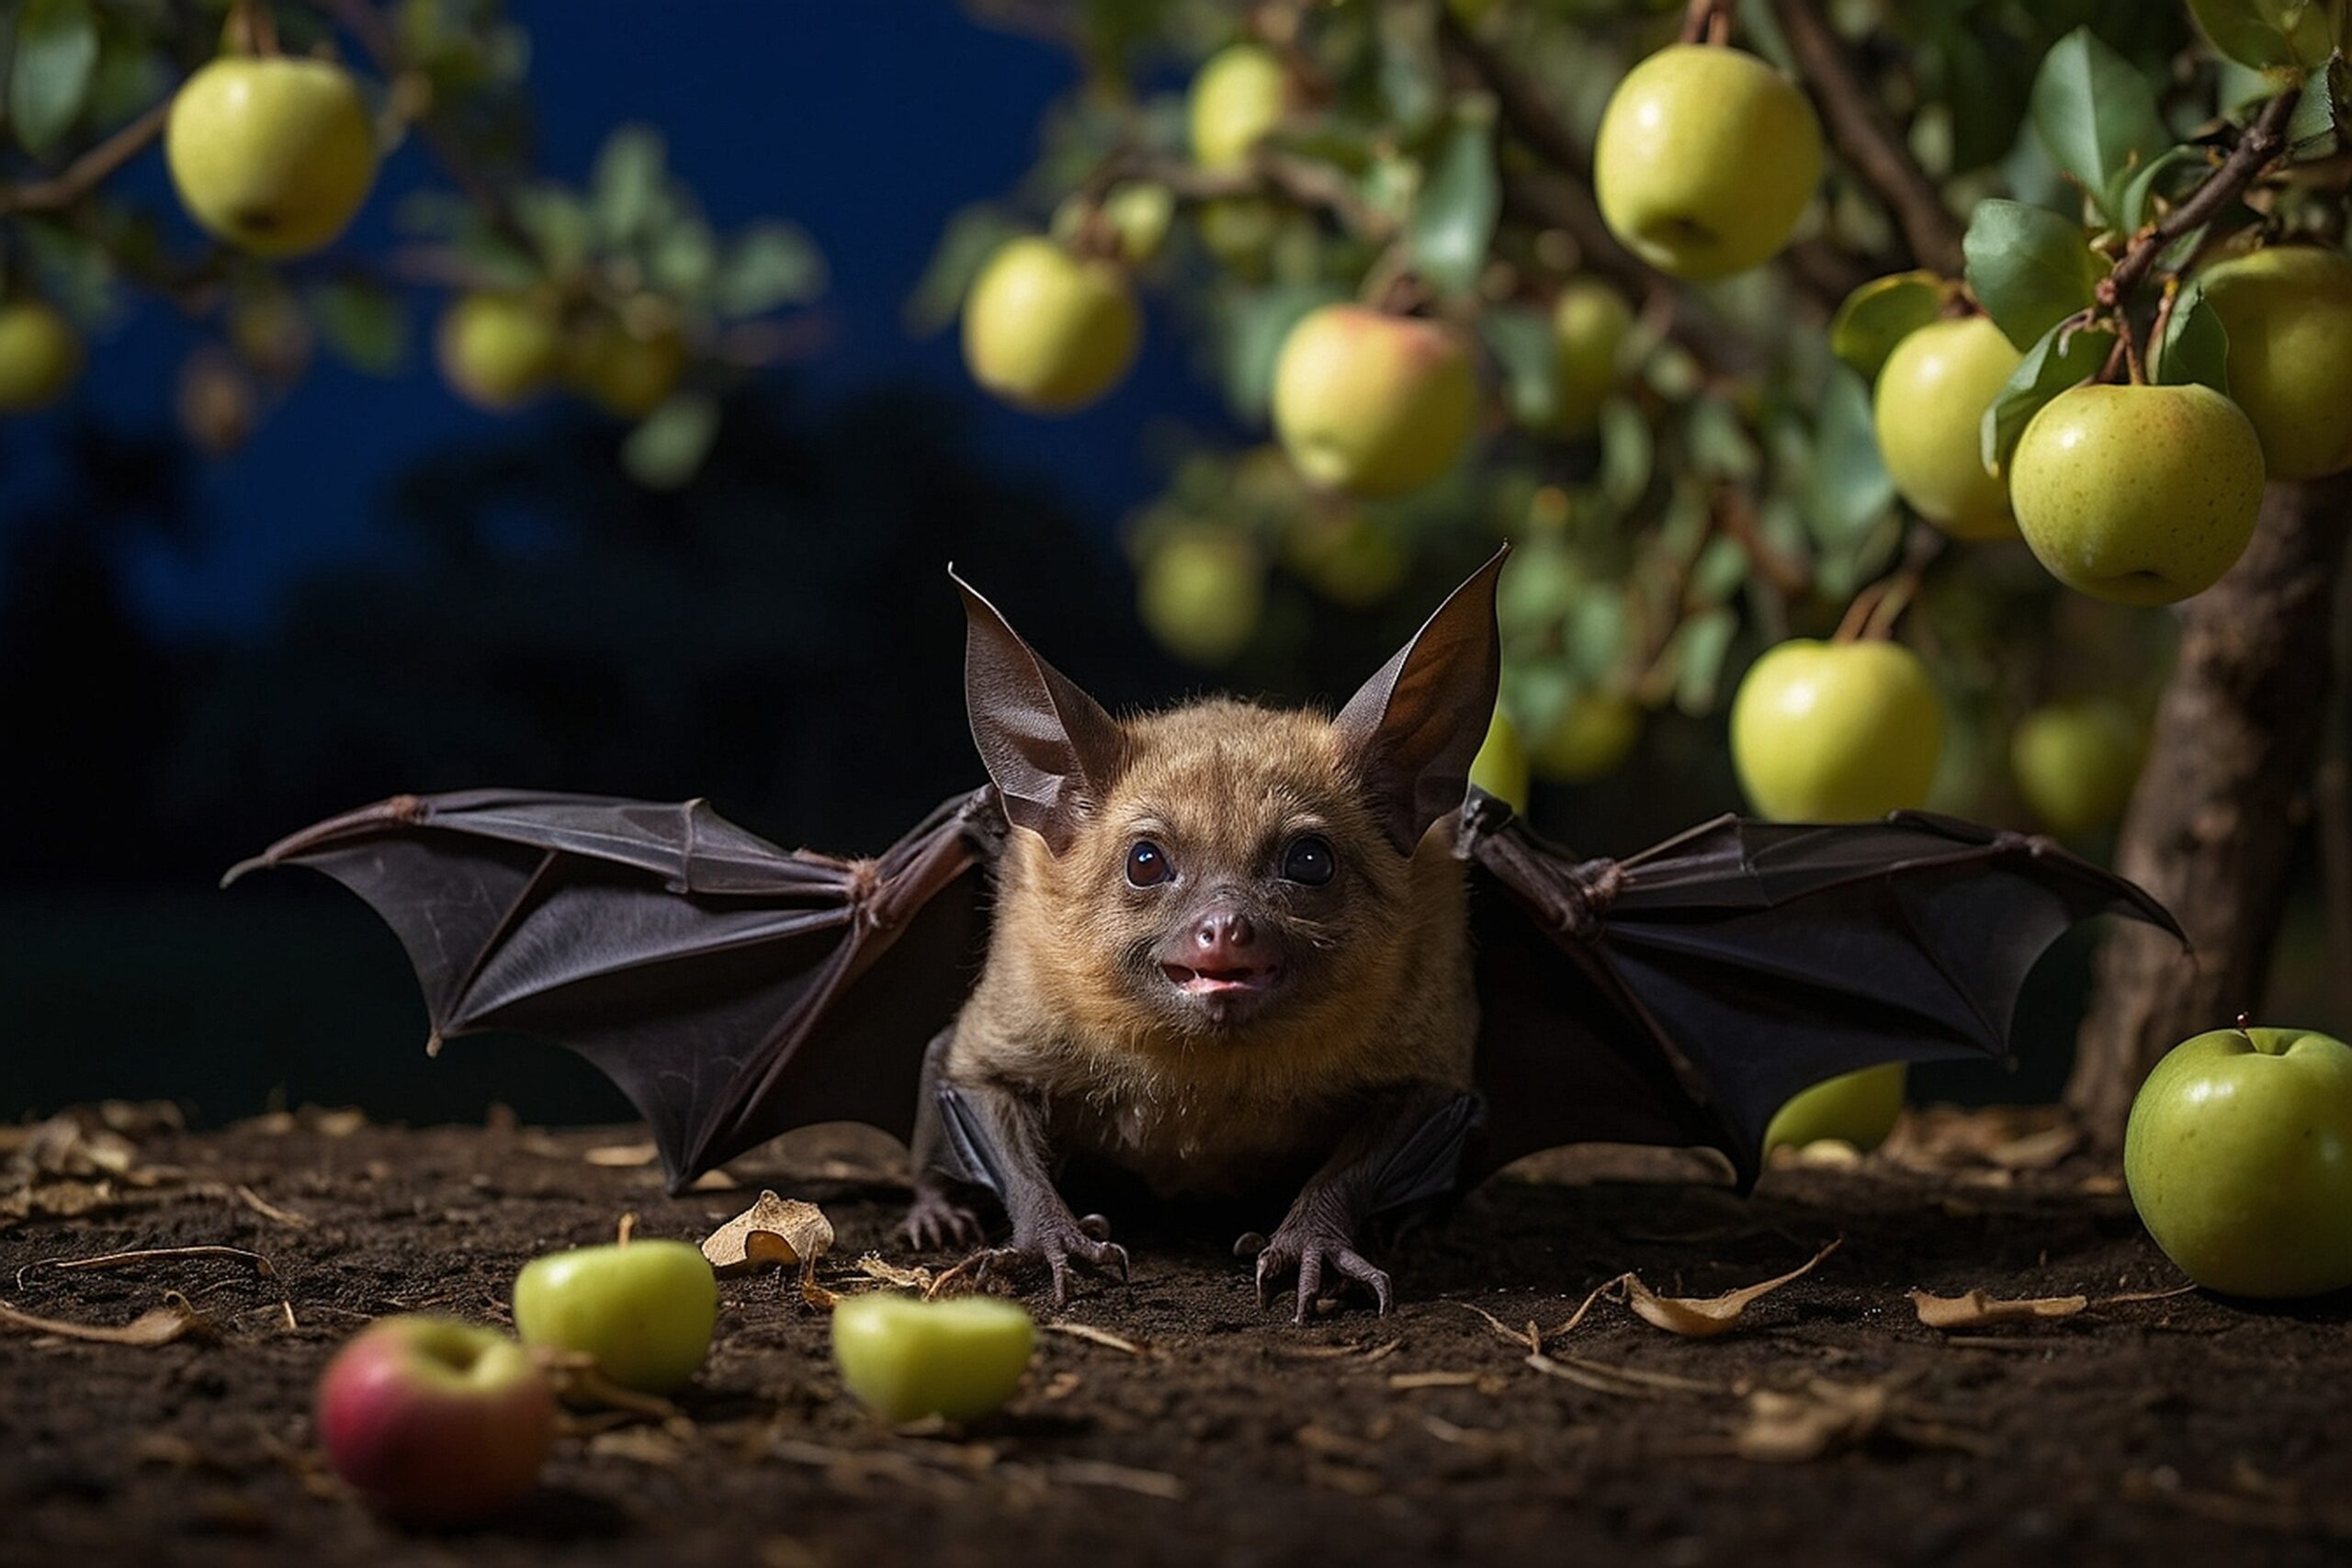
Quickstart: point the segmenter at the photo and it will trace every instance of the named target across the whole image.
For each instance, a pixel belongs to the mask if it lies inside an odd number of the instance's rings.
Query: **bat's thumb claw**
[[[1252,1258],[1262,1255],[1268,1244],[1267,1239],[1261,1232],[1250,1231],[1242,1234],[1233,1244],[1232,1254],[1238,1258]]]

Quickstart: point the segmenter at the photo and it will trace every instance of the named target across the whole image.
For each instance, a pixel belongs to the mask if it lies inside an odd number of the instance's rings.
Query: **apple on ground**
[[[2241,1027],[2201,1033],[2174,1048],[2154,1069],[2134,1100],[2126,1128],[2123,1167],[2131,1197],[2143,1223],[2163,1250],[2198,1284],[2230,1295],[2301,1297],[2352,1287],[2352,1047],[2333,1037],[2298,1029]]]
[[[1565,783],[1587,783],[1616,771],[1631,751],[1640,733],[1641,709],[1624,695],[1614,692],[1588,689],[1571,695],[1531,749],[1534,772],[1545,778]]]
[[[2201,385],[2088,385],[2064,391],[2035,413],[2019,440],[2009,465],[2009,491],[2017,525],[2039,560],[2059,581],[2092,597],[2139,606],[2169,604],[2201,592],[2219,580],[2243,555],[2256,525],[2266,474],[2261,446],[2253,425],[2234,402]]]
[[[880,1292],[840,1300],[833,1312],[831,1336],[836,1363],[848,1392],[887,1421],[904,1422],[933,1416],[958,1422],[975,1420],[1001,1407],[1013,1394],[1031,1359],[1035,1329],[1027,1312],[1011,1301],[976,1295],[933,1300]]]
[[[443,1316],[405,1315],[379,1320],[348,1341],[329,1364],[316,1390],[316,1419],[322,1444],[334,1471],[390,1513],[422,1522],[461,1523],[482,1518],[510,1506],[531,1489],[554,1440],[557,1410],[549,1387],[526,1350],[504,1334]]]
[[[1281,122],[1287,110],[1289,93],[1287,72],[1274,52],[1258,44],[1242,43],[1227,47],[1205,62],[1195,75],[1188,96],[1188,128],[1195,163],[1207,169],[1227,169],[1245,164],[1256,144]]]
[[[61,400],[77,377],[84,357],[80,335],[56,309],[41,299],[21,299],[0,305],[0,413],[31,412]]]
[[[435,356],[446,379],[459,395],[478,407],[495,412],[516,408],[544,389],[561,367],[564,346],[560,322],[552,301],[534,294],[478,291],[461,295],[444,311],[435,332]]]
[[[1866,1152],[1880,1145],[1893,1130],[1904,1105],[1908,1065],[1898,1060],[1843,1074],[1810,1086],[1789,1100],[1771,1119],[1765,1133],[1765,1150],[1783,1146],[1797,1147],[1825,1140],[1838,1140]]]
[[[1675,43],[1640,62],[1621,82],[1603,112],[1594,148],[1594,185],[1599,205],[1611,231],[1641,257],[1671,275],[1699,280],[1721,277],[1758,265],[1783,248],[1822,176],[1822,138],[1813,107],[1797,85],[1757,56],[1729,48]]]
[[[709,1263],[696,1247],[676,1240],[634,1240],[541,1256],[526,1265],[514,1281],[512,1304],[516,1331],[526,1345],[586,1354],[605,1379],[628,1389],[658,1395],[673,1392],[690,1379],[707,1357],[718,1311],[717,1283]]]
[[[962,324],[964,359],[977,382],[990,392],[1032,412],[1070,412],[1097,400],[1125,376],[1141,341],[1141,319],[1123,271],[1108,261],[1081,257],[1046,238],[1027,235],[1005,243],[984,265],[967,298]]]
[[[1634,322],[1633,311],[1623,296],[1605,283],[1582,278],[1566,285],[1555,300],[1553,316],[1560,431],[1571,435],[1592,429],[1602,403],[1618,384],[1620,356]]]
[[[560,369],[565,382],[612,414],[624,419],[643,419],[672,396],[683,378],[689,358],[684,335],[674,315],[664,303],[639,299],[618,310],[596,309],[573,322],[561,344]]]
[[[1516,729],[1498,704],[1492,716],[1488,731],[1472,762],[1468,774],[1470,784],[1504,801],[1517,812],[1525,812],[1531,791],[1530,762]]]
[[[2069,838],[2109,828],[2120,818],[2136,784],[2144,754],[2145,728],[2125,705],[2112,700],[2092,699],[2046,704],[2024,716],[2014,732],[2011,746],[2012,770],[2018,790],[2039,822],[2050,832]]]
[[[1272,411],[1277,434],[1302,475],[1317,486],[1367,497],[1395,496],[1419,488],[1450,469],[1462,454],[1477,414],[1477,389],[1467,351],[1457,330],[1436,321],[1395,315],[1340,302],[1311,310],[1292,329],[1280,350],[1272,384]]]
[[[1904,336],[1884,362],[1873,392],[1872,420],[1877,444],[1890,477],[1905,501],[1920,515],[1955,537],[1970,541],[2017,536],[2006,482],[1983,466],[1980,438],[1981,418],[2023,357],[1987,316],[1932,321]]]
[[[2228,395],[2243,409],[2259,437],[2268,478],[2302,480],[2352,467],[2352,259],[2338,250],[2312,245],[2278,245],[2220,263],[2201,273],[2204,296],[2226,331]]]
[[[1943,724],[1941,702],[1924,665],[1909,649],[1890,641],[1864,640],[1838,643],[1792,638],[1768,650],[1747,671],[1734,699],[1730,720],[1734,761],[1747,798],[1759,814],[1777,820],[1837,822],[1874,819],[1893,810],[1920,807],[1928,797],[1940,756]]]
[[[226,56],[201,66],[180,87],[168,112],[164,133],[166,163],[183,204],[194,220],[212,234],[258,256],[282,258],[314,253],[339,236],[365,201],[376,174],[377,155],[368,111],[349,73],[331,62],[308,58]]]

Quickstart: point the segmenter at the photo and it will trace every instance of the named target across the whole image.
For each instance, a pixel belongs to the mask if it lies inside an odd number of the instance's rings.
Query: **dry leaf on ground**
[[[210,1337],[214,1332],[213,1325],[175,1292],[166,1296],[165,1303],[124,1325],[90,1325],[38,1317],[0,1303],[0,1325],[86,1342],[141,1347],[159,1346],[185,1338]]]
[[[1656,1293],[1631,1272],[1623,1278],[1629,1305],[1642,1318],[1658,1327],[1690,1337],[1710,1337],[1723,1333],[1736,1325],[1747,1308],[1758,1300],[1814,1270],[1840,1244],[1834,1239],[1801,1267],[1775,1278],[1708,1298],[1664,1297]]]
[[[1939,1330],[1971,1328],[2012,1322],[2064,1320],[2084,1312],[2090,1303],[2085,1295],[2025,1299],[1996,1298],[1980,1290],[1972,1290],[1957,1297],[1944,1297],[1916,1290],[1908,1292],[1921,1325]]]
[[[658,1156],[657,1145],[650,1141],[637,1143],[600,1145],[588,1148],[581,1155],[585,1163],[602,1168],[625,1168],[651,1165]]]
[[[1833,1450],[1867,1438],[1887,1416],[1891,1392],[1883,1384],[1849,1384],[1815,1378],[1801,1391],[1758,1390],[1749,1395],[1747,1418],[1735,1438],[1735,1450],[1743,1458],[1762,1462],[1795,1462],[1815,1459]]]
[[[772,1190],[763,1190],[752,1207],[711,1234],[701,1248],[716,1272],[725,1276],[787,1264],[798,1264],[800,1292],[809,1306],[820,1310],[830,1309],[835,1298],[814,1280],[815,1265],[831,1248],[835,1238],[832,1224],[817,1205],[799,1200],[784,1200]]]

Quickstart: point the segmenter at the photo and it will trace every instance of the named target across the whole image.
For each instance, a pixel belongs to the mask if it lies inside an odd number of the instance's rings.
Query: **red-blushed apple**
[[[526,1348],[503,1333],[445,1317],[418,1314],[380,1319],[349,1340],[330,1362],[317,1388],[315,1411],[320,1440],[334,1471],[390,1513],[422,1522],[461,1523],[483,1518],[510,1506],[531,1489],[554,1440],[557,1406],[548,1383]]]
[[[978,1295],[933,1300],[880,1292],[842,1299],[832,1314],[831,1343],[843,1384],[854,1396],[888,1421],[903,1422],[935,1415],[953,1421],[971,1421],[994,1411],[1012,1398],[1029,1362],[1035,1329],[1027,1312],[1013,1302]]]
[[[627,1388],[655,1394],[670,1393],[688,1381],[706,1359],[716,1321],[718,1300],[716,1276],[701,1250],[682,1241],[635,1240],[547,1255],[529,1261],[515,1278],[512,1303],[516,1331],[526,1344],[588,1354],[604,1378]]]
[[[1922,661],[1905,647],[1879,639],[1838,643],[1792,638],[1770,649],[1748,670],[1733,701],[1730,726],[1734,762],[1749,802],[1764,817],[1785,821],[1863,821],[1925,803],[1940,759],[1943,724],[1941,702]]]
[[[2352,1047],[2332,1037],[2297,1029],[2241,1027],[2210,1032],[2183,1042],[2158,1062],[2135,1098],[2125,1130],[2124,1166],[2128,1190],[2141,1218],[2162,1249],[2198,1284],[2223,1293],[2256,1297],[2303,1297],[2352,1287]]]
[[[1308,312],[1290,332],[1277,358],[1271,407],[1277,434],[1300,473],[1315,485],[1372,498],[1398,495],[1428,484],[1453,466],[1468,439],[1477,412],[1477,388],[1461,333],[1443,322],[1386,313],[1354,304],[1331,304]]]
[[[1823,1140],[1838,1140],[1867,1152],[1883,1142],[1894,1127],[1904,1106],[1908,1065],[1898,1060],[1843,1074],[1810,1086],[1790,1099],[1771,1119],[1765,1134],[1765,1147],[1800,1146]]]

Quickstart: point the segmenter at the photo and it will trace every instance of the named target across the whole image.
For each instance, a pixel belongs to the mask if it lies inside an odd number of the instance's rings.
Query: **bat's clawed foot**
[[[925,1250],[976,1247],[985,1240],[986,1231],[977,1212],[939,1189],[919,1185],[913,1201],[893,1234],[915,1248]]]
[[[1271,1304],[1274,1291],[1292,1274],[1296,1274],[1295,1323],[1305,1324],[1314,1314],[1329,1271],[1336,1274],[1335,1287],[1343,1291],[1348,1284],[1359,1285],[1373,1296],[1380,1316],[1389,1313],[1393,1297],[1390,1276],[1354,1249],[1353,1237],[1337,1225],[1284,1223],[1270,1240],[1261,1240],[1254,1233],[1244,1236],[1236,1244],[1237,1256],[1255,1254],[1257,1292],[1261,1309]]]
[[[1098,1213],[1079,1220],[1065,1213],[1017,1228],[1011,1245],[984,1251],[978,1259],[977,1277],[983,1280],[996,1274],[1017,1276],[1043,1267],[1050,1275],[1054,1305],[1067,1305],[1072,1264],[1082,1265],[1106,1276],[1114,1274],[1123,1285],[1129,1280],[1129,1258],[1125,1247],[1109,1240],[1109,1221]]]

